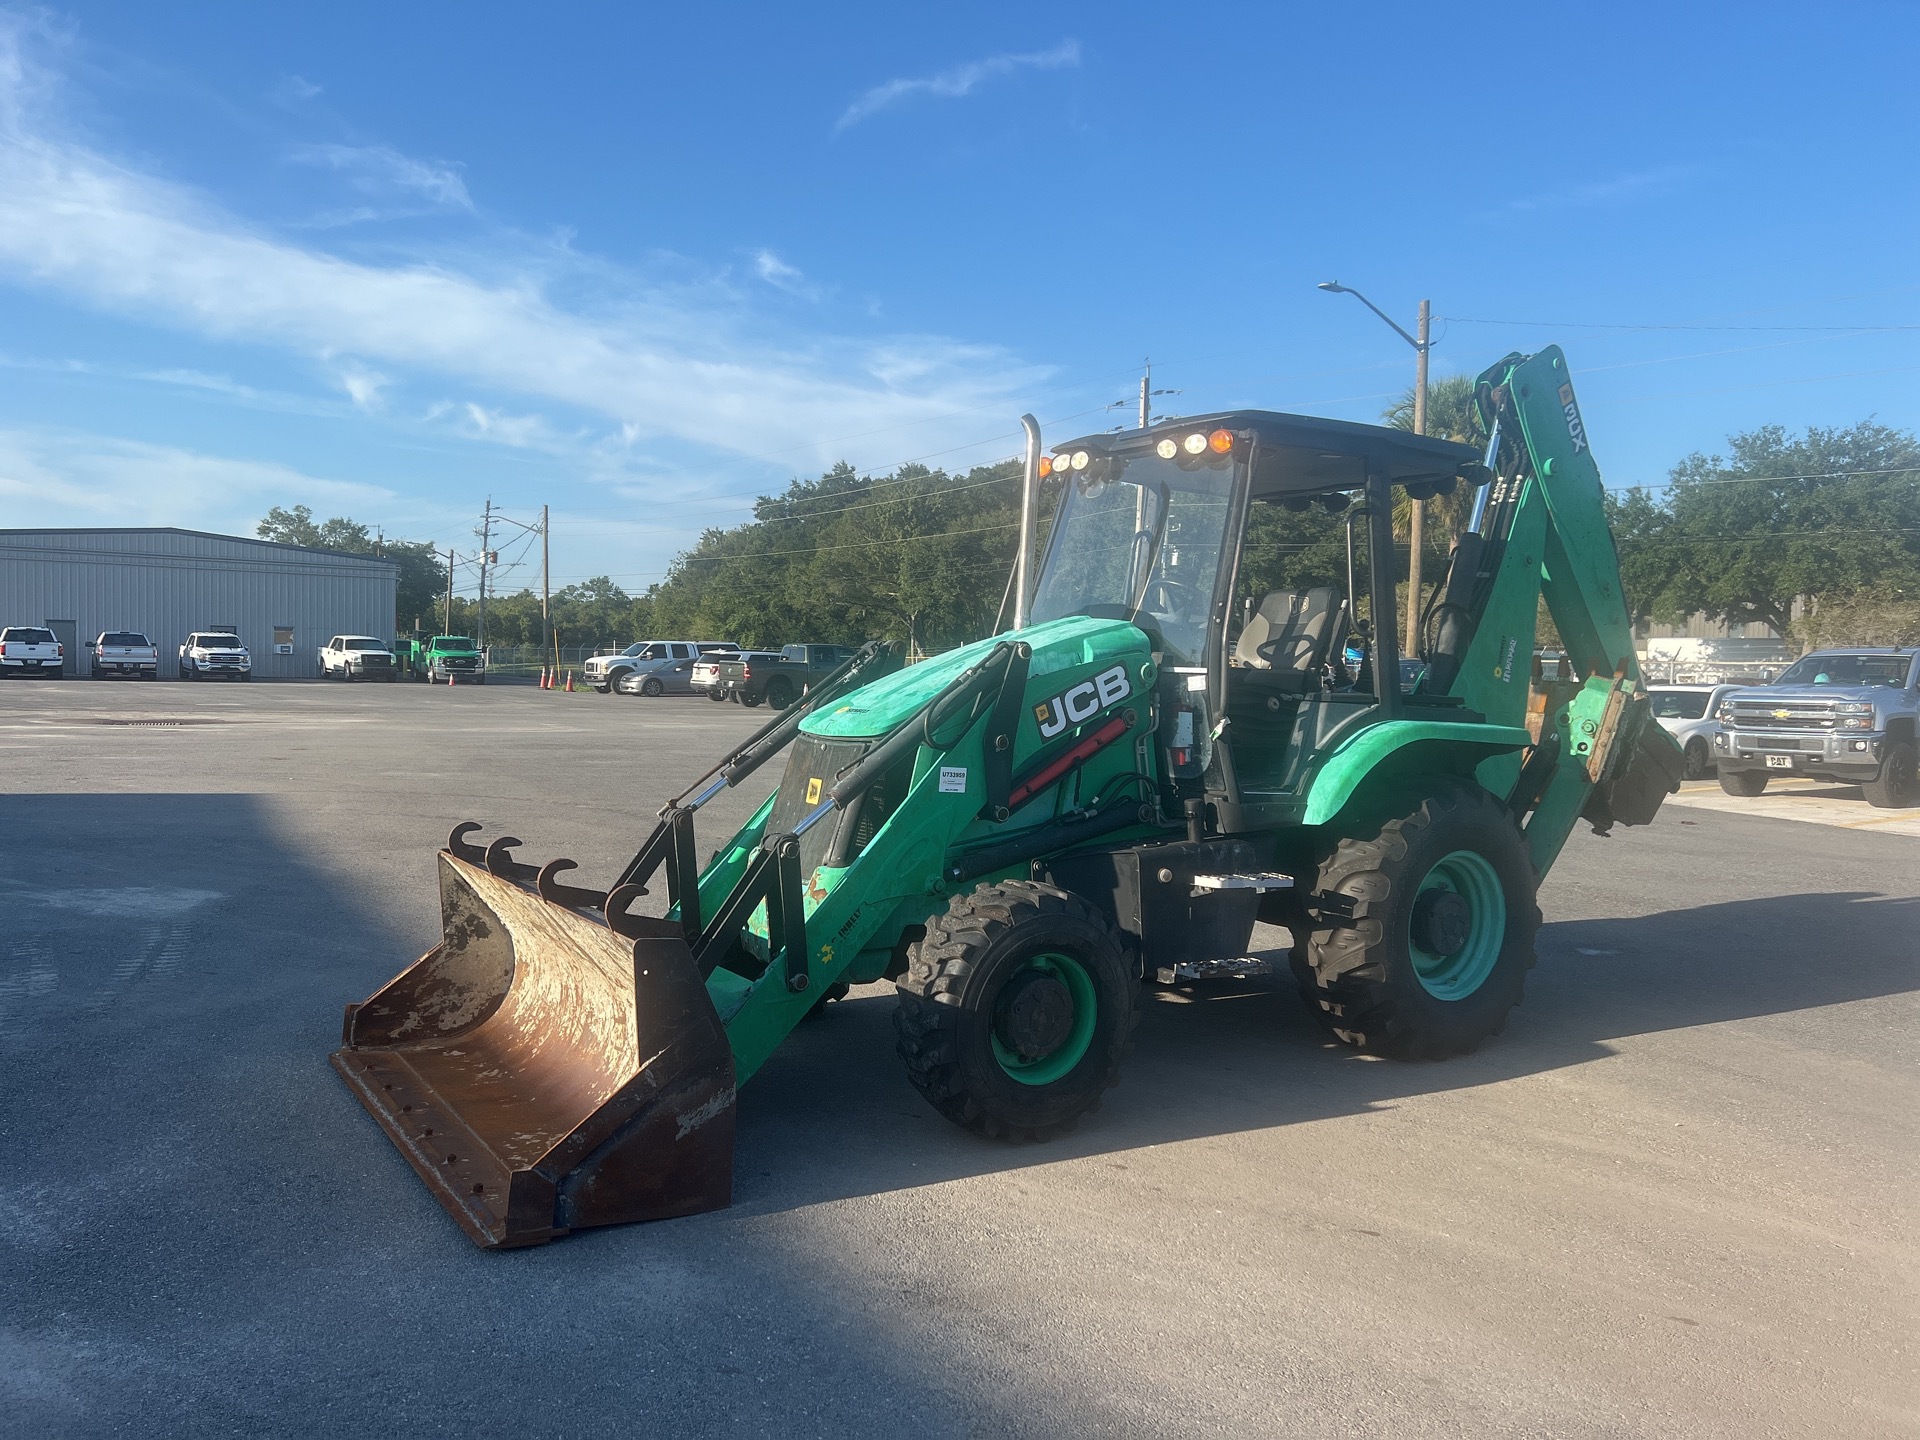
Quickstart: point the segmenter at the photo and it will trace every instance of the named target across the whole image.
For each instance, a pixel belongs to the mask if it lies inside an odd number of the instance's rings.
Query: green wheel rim
[[[1413,941],[1409,922],[1408,947],[1416,977],[1429,994],[1443,1001],[1461,1001],[1477,992],[1494,970],[1504,941],[1506,914],[1504,888],[1492,864],[1478,852],[1462,850],[1447,855],[1432,867],[1416,892],[1417,896],[1433,890],[1452,891],[1466,901],[1471,917],[1468,939],[1457,952],[1445,956],[1421,948]]]
[[[1091,1047],[1097,1018],[1097,994],[1091,977],[1079,961],[1058,952],[1048,952],[1030,957],[1008,978],[1008,983],[1027,970],[1053,976],[1067,986],[1074,1008],[1073,1022],[1066,1039],[1053,1053],[1028,1061],[1004,1043],[996,1029],[990,1029],[990,1042],[996,1061],[1009,1077],[1021,1083],[1034,1086],[1048,1085],[1070,1074]]]

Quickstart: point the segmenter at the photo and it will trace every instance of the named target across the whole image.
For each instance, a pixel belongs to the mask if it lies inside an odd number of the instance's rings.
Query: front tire
[[[654,677],[649,677],[642,682],[639,694],[649,698],[660,698],[664,692],[664,687],[662,681]]]
[[[1690,780],[1700,780],[1706,778],[1712,768],[1712,758],[1706,743],[1696,737],[1688,742],[1684,751],[1684,778]]]
[[[1540,922],[1532,868],[1519,832],[1505,807],[1476,784],[1451,783],[1360,833],[1340,839],[1322,862],[1307,906],[1310,928],[1299,973],[1306,998],[1342,1041],[1370,1053],[1402,1059],[1439,1059],[1469,1053],[1501,1029],[1523,992]]]
[[[1051,1139],[1097,1107],[1105,1090],[1115,1084],[1137,1020],[1138,983],[1115,930],[1094,906],[1067,892],[1036,882],[1001,882],[955,897],[910,949],[907,973],[897,982],[896,1043],[912,1084],[937,1111],[958,1125],[991,1138],[1020,1142]]]
[[[1730,771],[1723,766],[1719,772],[1719,783],[1724,792],[1729,795],[1747,798],[1759,796],[1766,789],[1769,777],[1765,771],[1755,770]]]
[[[1899,741],[1890,746],[1884,755],[1879,776],[1874,780],[1863,784],[1863,792],[1869,804],[1877,808],[1909,808],[1920,805],[1920,760],[1914,741]]]

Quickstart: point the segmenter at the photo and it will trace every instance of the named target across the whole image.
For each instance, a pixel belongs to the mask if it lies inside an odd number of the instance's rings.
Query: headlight
[[[1837,723],[1837,728],[1851,730],[1869,730],[1873,728],[1874,720],[1870,714],[1865,716],[1848,716],[1840,719]]]
[[[1873,714],[1874,706],[1869,702],[1845,702],[1834,707],[1837,713],[1847,715]]]
[[[1731,723],[1734,718],[1733,708],[1729,702],[1723,702],[1717,710],[1714,718],[1723,723]]]

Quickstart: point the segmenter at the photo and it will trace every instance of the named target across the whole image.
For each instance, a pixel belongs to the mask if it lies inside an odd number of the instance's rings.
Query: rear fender
[[[1388,720],[1360,730],[1320,763],[1310,782],[1303,824],[1322,825],[1338,817],[1369,781],[1401,773],[1471,775],[1479,764],[1493,757],[1516,753],[1531,743],[1527,730],[1521,727],[1424,720]]]

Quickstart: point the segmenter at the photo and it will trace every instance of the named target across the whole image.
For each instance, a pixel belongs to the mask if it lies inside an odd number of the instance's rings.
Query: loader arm
[[[1613,823],[1650,823],[1665,795],[1677,790],[1684,763],[1679,747],[1652,719],[1639,667],[1602,485],[1562,352],[1550,347],[1532,356],[1511,355],[1480,375],[1476,385],[1495,477],[1484,493],[1423,626],[1423,653],[1432,668],[1432,683],[1497,724],[1525,727],[1532,743],[1523,750],[1490,758],[1478,770],[1482,785],[1506,800],[1525,835],[1536,875],[1544,878],[1580,817],[1604,835]],[[1538,675],[1533,659],[1539,603],[1542,598],[1565,647],[1569,676]]]

